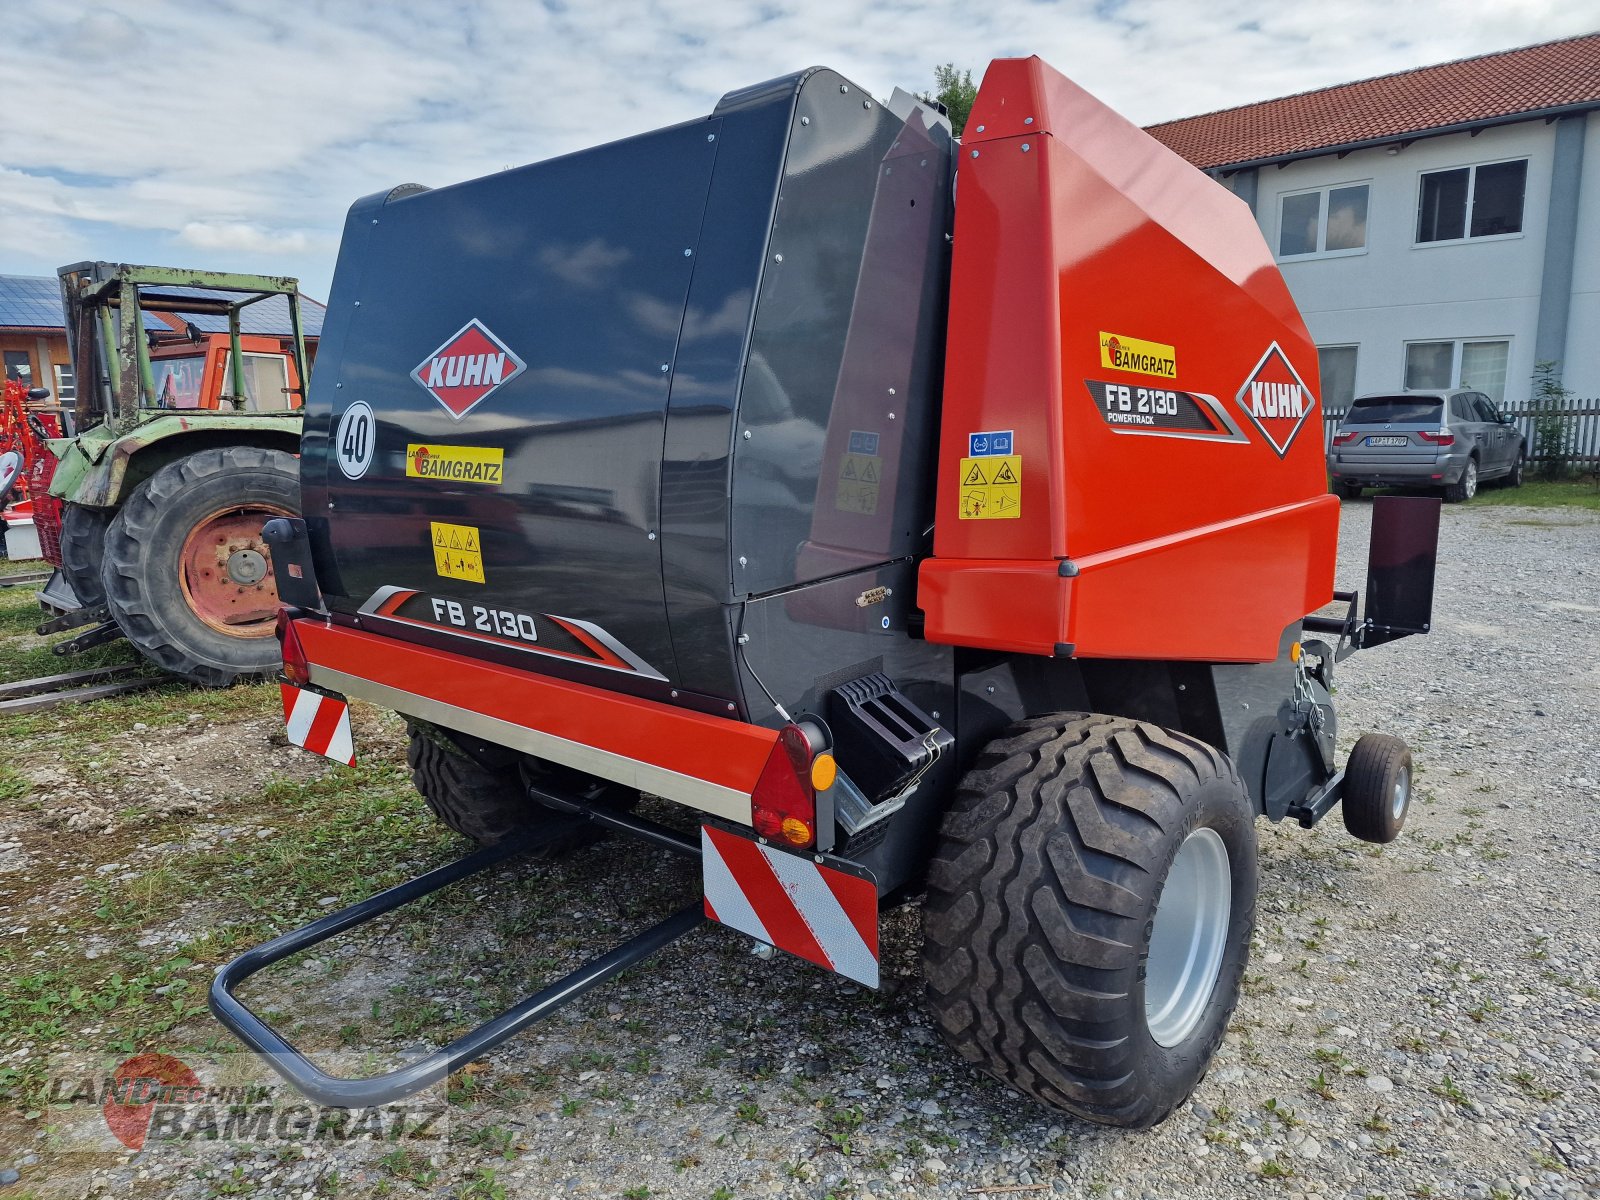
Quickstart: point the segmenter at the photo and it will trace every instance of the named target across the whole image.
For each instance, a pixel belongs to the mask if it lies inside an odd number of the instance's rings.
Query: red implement
[[[919,594],[930,641],[1039,654],[1215,661],[1271,661],[1284,626],[1331,600],[1338,506],[1325,487],[1316,350],[1246,205],[1037,58],[996,60],[984,77],[961,148],[933,558],[921,566]]]

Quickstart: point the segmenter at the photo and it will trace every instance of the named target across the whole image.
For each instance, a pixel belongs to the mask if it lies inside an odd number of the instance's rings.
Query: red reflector
[[[276,633],[282,650],[283,674],[288,681],[298,686],[304,686],[310,683],[308,660],[287,608],[279,608],[276,620]]]
[[[812,746],[799,726],[791,724],[783,729],[769,756],[752,795],[752,823],[758,834],[781,844],[802,847],[814,844],[816,833],[815,795],[811,782]]]
[[[1418,431],[1418,436],[1428,443],[1443,446],[1449,446],[1455,443],[1455,435],[1449,429],[1443,429],[1437,432]]]

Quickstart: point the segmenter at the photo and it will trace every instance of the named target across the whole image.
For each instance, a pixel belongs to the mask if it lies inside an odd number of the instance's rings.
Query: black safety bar
[[[536,848],[551,835],[510,838],[387,890],[245,952],[217,972],[208,995],[212,1014],[291,1085],[315,1102],[333,1107],[364,1108],[390,1104],[432,1085],[471,1060],[476,1059],[564,1005],[697,928],[707,919],[700,900],[585,964],[539,992],[414,1063],[378,1076],[355,1079],[328,1075],[234,996],[234,991],[249,977],[278,961],[526,851]],[[698,843],[671,829],[628,813],[586,813],[600,823],[643,838],[667,850],[699,858]]]

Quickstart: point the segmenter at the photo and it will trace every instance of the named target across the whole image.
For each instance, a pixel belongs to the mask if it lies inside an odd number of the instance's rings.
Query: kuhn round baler
[[[357,202],[345,230],[301,447],[304,518],[267,528],[283,601],[284,701],[292,741],[346,762],[354,758],[346,699],[356,696],[406,715],[416,784],[441,818],[485,849],[253,952],[221,972],[211,997],[218,1016],[308,1094],[330,1103],[369,1104],[420,1088],[707,919],[876,987],[880,910],[922,896],[927,994],[938,1028],[962,1057],[1048,1104],[1103,1123],[1145,1127],[1182,1103],[1205,1071],[1236,1001],[1254,922],[1257,818],[1314,824],[1341,802],[1350,832],[1380,842],[1396,836],[1410,797],[1410,755],[1396,738],[1367,734],[1344,766],[1335,761],[1331,671],[1347,652],[1428,628],[1438,504],[1380,500],[1367,600],[1333,590],[1339,502],[1326,493],[1315,347],[1246,205],[1035,58],[993,63],[959,145],[938,110],[899,92],[887,105],[833,71],[812,70],[726,95],[710,117],[448,188],[404,187]],[[517,852],[563,850],[607,829],[698,861],[705,897],[412,1067],[364,1081],[327,1076],[231,995],[240,980],[279,958]]]

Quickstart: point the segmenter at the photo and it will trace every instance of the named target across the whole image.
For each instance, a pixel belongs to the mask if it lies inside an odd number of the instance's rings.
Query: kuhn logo
[[[526,369],[524,362],[477,319],[473,319],[423,360],[411,373],[412,377],[458,420],[496,390]]]
[[[1285,456],[1304,424],[1316,409],[1317,399],[1277,344],[1273,342],[1238,392],[1237,401],[1245,413],[1281,458]]]

